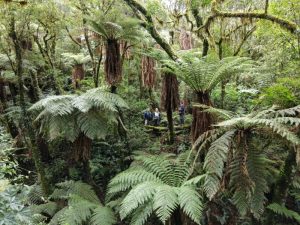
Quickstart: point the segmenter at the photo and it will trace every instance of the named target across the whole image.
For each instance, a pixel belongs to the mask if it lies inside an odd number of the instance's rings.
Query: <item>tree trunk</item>
[[[166,110],[168,123],[169,135],[169,143],[172,144],[174,143],[175,139],[175,134],[174,130],[173,117],[172,109],[170,107]]]
[[[101,187],[98,186],[95,182],[90,171],[90,165],[89,161],[91,157],[92,144],[92,140],[86,136],[85,135],[84,133],[80,133],[78,137],[76,139],[73,144],[74,151],[73,152],[73,159],[81,166],[83,174],[82,175],[82,180],[92,186],[98,197],[103,203],[104,200],[104,192]]]
[[[0,80],[0,97],[1,105],[0,114],[5,113],[5,111],[7,108],[7,96],[5,88],[5,84],[3,80]],[[18,129],[14,122],[6,115],[4,115],[4,119],[6,124],[8,133],[10,133],[11,137],[14,139],[18,136],[19,132],[18,133]]]
[[[22,121],[21,122],[21,127],[26,129],[27,132],[30,139],[27,144],[29,149],[31,149],[35,165],[41,184],[41,186],[45,195],[48,196],[49,192],[49,186],[47,178],[46,179],[43,163],[42,165],[41,155],[39,151],[33,143],[35,138],[34,132],[27,110],[25,100],[25,95],[23,77],[23,67],[22,50],[19,39],[16,32],[15,25],[15,19],[12,15],[10,23],[10,31],[9,35],[13,43],[15,52],[16,60],[16,68],[15,72],[17,76],[18,80],[19,90],[19,99],[21,110]]]
[[[226,88],[225,90],[226,85],[226,81],[222,81],[221,84],[221,108],[224,109],[224,103],[226,92]]]
[[[42,94],[41,90],[38,83],[38,79],[36,73],[32,72],[30,72],[31,79],[31,83],[33,90],[35,101],[37,101],[41,98]]]
[[[170,73],[165,73],[163,79],[162,89],[161,98],[161,108],[163,108],[167,113],[168,124],[169,132],[169,144],[173,144],[175,139],[174,127],[173,123],[172,112],[174,110],[178,107],[179,103],[179,102],[178,81],[175,75]]]
[[[9,84],[10,95],[11,93],[11,98],[13,102],[14,105],[18,104],[17,103],[17,98],[16,100],[17,92],[17,88],[15,83],[9,83],[8,86]]]
[[[191,131],[192,141],[195,142],[200,135],[207,131],[211,128],[212,120],[211,115],[207,112],[203,112],[202,108],[194,107],[192,112],[193,118]],[[198,92],[197,95],[197,102],[204,105],[211,106],[212,104],[210,100],[210,97],[209,93]]]
[[[108,39],[106,43],[106,49],[105,54],[106,52],[106,57],[104,65],[105,76],[107,83],[111,85],[115,85],[121,81],[122,77],[122,66],[121,59],[120,48],[118,40],[112,39]]]

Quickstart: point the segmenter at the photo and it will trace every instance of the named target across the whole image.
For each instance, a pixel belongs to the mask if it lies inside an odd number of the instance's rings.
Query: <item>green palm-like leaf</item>
[[[159,182],[163,183],[162,182],[156,175],[152,173],[147,171],[140,167],[137,167],[130,169],[123,172],[119,174],[111,180],[108,186],[108,193],[109,195],[128,190],[129,189],[138,184],[148,181]]]
[[[154,202],[153,207],[156,212],[156,214],[160,220],[164,223],[169,219],[172,213],[177,207],[179,203],[175,189],[167,185],[161,185],[157,187],[153,202]]]
[[[148,201],[147,203],[137,209],[133,214],[132,219],[130,223],[130,225],[144,225],[149,218],[153,212],[154,211],[153,207],[153,203],[152,201]]]
[[[62,55],[66,63],[70,64],[71,66],[80,65],[88,63],[88,62],[92,60],[91,59],[89,55],[85,55],[82,53],[77,54],[69,53],[63,53]]]
[[[221,179],[223,174],[224,165],[227,160],[227,156],[231,146],[232,138],[234,137],[236,130],[230,130],[225,133],[219,138],[212,143],[206,156],[204,166],[208,174],[207,177],[211,176],[215,176],[216,179]],[[204,188],[209,198],[212,199],[216,193],[211,191],[217,191],[219,187],[219,183],[216,183],[214,178],[213,181],[215,182],[210,182],[209,183],[210,179],[209,177],[204,184]]]
[[[40,121],[41,127],[41,131],[46,131],[49,135],[51,140],[55,139],[59,137],[63,137],[73,142],[78,137],[81,132],[91,139],[102,139],[106,136],[111,125],[114,125],[117,121],[118,115],[118,111],[128,107],[125,101],[117,95],[108,92],[102,88],[94,88],[79,96],[72,95],[58,96],[50,96],[35,103],[29,110],[40,112],[36,118],[36,121]]]
[[[109,225],[116,224],[117,221],[116,220],[115,216],[113,212],[110,208],[106,207],[98,206],[93,210],[93,214],[90,220],[91,221],[91,225]]]
[[[252,61],[248,58],[242,57],[229,57],[225,58],[220,61],[211,61],[207,59],[200,59],[196,53],[188,51],[181,55],[181,59],[175,62],[171,60],[167,60],[165,59],[161,60],[164,65],[164,70],[171,71],[175,74],[181,79],[192,89],[196,92],[209,93],[215,88],[218,83],[225,79],[228,79],[244,72],[250,71],[255,69],[256,67]]]
[[[200,224],[200,220],[202,213],[203,206],[202,201],[202,199],[200,195],[195,189],[190,186],[183,186],[178,189],[178,201],[185,214],[189,216],[195,223]]]
[[[269,204],[267,208],[275,213],[280,215],[286,218],[294,219],[295,220],[299,223],[300,223],[300,215],[296,212],[292,210],[287,209],[285,206],[280,205],[276,203]]]
[[[73,225],[89,224],[96,225],[112,225],[116,223],[116,219],[112,210],[108,207],[102,205],[96,194],[91,186],[87,184],[80,181],[66,181],[56,185],[57,187],[54,191],[50,196],[50,199],[54,199],[55,201],[46,203],[41,205],[32,206],[33,212],[38,213],[45,213],[51,216],[53,216],[49,224],[54,225],[66,225],[64,224]],[[67,203],[67,206],[58,211],[59,208],[61,208],[61,204],[58,203],[63,201]]]
[[[161,185],[159,183],[151,182],[144,182],[140,184],[139,184],[133,188],[123,200],[121,205],[120,212],[121,219],[123,219],[129,215],[132,211],[136,209],[141,205],[142,205],[151,199],[152,199],[157,187],[157,186]]]

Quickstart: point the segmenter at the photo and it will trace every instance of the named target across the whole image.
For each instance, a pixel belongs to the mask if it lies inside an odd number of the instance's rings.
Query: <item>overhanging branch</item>
[[[295,34],[298,29],[299,29],[296,23],[293,22],[267,13],[268,5],[268,0],[266,4],[265,11],[263,12],[230,12],[222,11],[217,9],[217,6],[219,2],[216,0],[212,1],[212,8],[211,10],[213,14],[209,16],[205,23],[200,29],[208,29],[212,22],[217,18],[240,18],[257,19],[261,19],[270,21],[275,23],[279,25],[283,28],[294,34]]]
[[[171,46],[161,37],[156,28],[154,24],[153,20],[151,16],[143,6],[134,0],[124,0],[127,4],[134,12],[138,12],[142,14],[145,19],[145,22],[141,24],[150,34],[167,54],[168,54],[171,59],[176,60],[178,59],[178,57],[174,52]]]

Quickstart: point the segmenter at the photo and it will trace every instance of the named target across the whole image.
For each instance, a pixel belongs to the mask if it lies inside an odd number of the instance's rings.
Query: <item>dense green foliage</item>
[[[49,0],[0,0],[0,225],[196,225],[295,225],[300,223],[300,0],[248,0],[240,1],[218,0]]]

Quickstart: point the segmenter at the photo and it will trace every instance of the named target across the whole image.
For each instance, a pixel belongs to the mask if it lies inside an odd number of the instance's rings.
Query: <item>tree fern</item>
[[[56,188],[50,196],[49,201],[43,204],[37,205],[31,205],[31,211],[37,215],[45,214],[51,217],[50,225],[81,225],[86,223],[94,225],[112,225],[116,223],[116,219],[112,210],[108,207],[102,205],[96,194],[93,190],[91,186],[80,181],[66,181],[56,185]]]
[[[242,216],[249,212],[253,213],[254,217],[259,218],[262,214],[264,210],[264,205],[266,200],[265,195],[269,190],[267,180],[267,173],[273,165],[264,153],[265,148],[259,143],[264,143],[266,137],[273,138],[275,136],[280,137],[282,141],[287,141],[293,145],[299,145],[299,137],[291,131],[293,126],[299,126],[299,118],[290,117],[297,114],[298,106],[290,109],[279,110],[274,107],[259,112],[255,112],[245,115],[236,115],[232,113],[226,113],[227,120],[215,124],[215,129],[201,135],[195,143],[193,150],[198,150],[198,153],[209,146],[204,163],[204,168],[206,172],[204,186],[204,190],[207,196],[211,199],[217,194],[221,187],[221,182],[224,178],[224,172],[229,175],[229,186],[224,186],[233,192],[232,199]],[[217,109],[210,110],[209,111],[213,113],[220,113]],[[224,163],[228,164],[225,171]]]
[[[170,60],[162,60],[166,67],[165,68],[166,70],[170,70],[174,73],[181,79],[191,88],[196,92],[209,93],[221,80],[227,79],[241,73],[255,68],[254,64],[249,58],[241,57],[228,57],[223,59],[219,61],[212,61],[205,59],[198,58],[198,54],[194,52],[184,52],[181,56],[181,60],[175,62]]]
[[[79,96],[72,95],[58,96],[50,96],[35,103],[30,109],[32,112],[39,112],[35,120],[41,121],[41,130],[46,131],[49,135],[50,139],[54,139],[58,137],[63,137],[73,142],[78,137],[81,132],[91,139],[97,138],[101,139],[105,137],[110,126],[116,123],[117,119],[117,111],[128,107],[124,100],[117,95],[108,92],[101,88],[94,88]]]
[[[90,61],[91,59],[89,55],[85,55],[82,53],[77,54],[69,53],[63,53],[62,55],[66,63],[71,65],[71,66],[84,64]]]
[[[128,170],[124,171],[111,180],[108,186],[108,194],[114,197],[117,193],[125,195],[121,203],[120,212],[121,219],[131,216],[131,224],[138,225],[143,225],[153,212],[164,224],[179,208],[195,222],[199,224],[202,211],[202,198],[196,189],[203,180],[201,176],[190,180],[189,181],[191,160],[188,159],[188,153],[176,158],[171,154],[164,154],[159,156],[140,154],[135,157],[135,160],[132,165]]]

